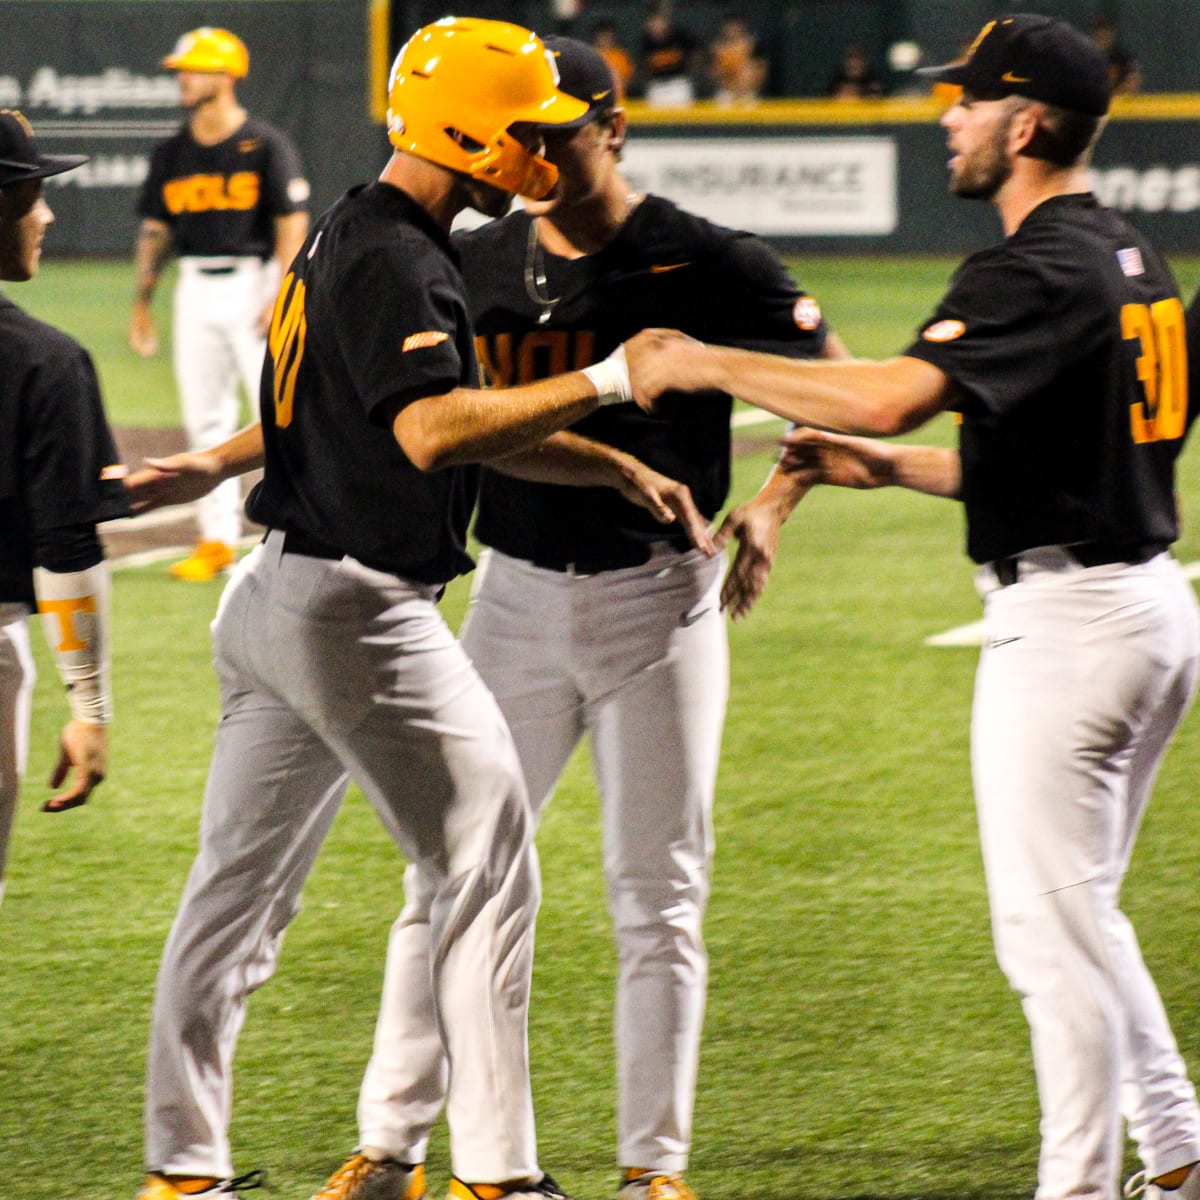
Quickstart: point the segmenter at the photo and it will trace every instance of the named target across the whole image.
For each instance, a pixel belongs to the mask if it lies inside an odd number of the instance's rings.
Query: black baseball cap
[[[27,180],[40,179],[73,169],[88,161],[87,155],[47,155],[39,152],[32,127],[21,112],[11,109],[0,109],[0,189]]]
[[[604,58],[588,43],[573,38],[558,36],[547,36],[542,40],[554,63],[559,75],[559,89],[567,94],[588,104],[588,111],[571,122],[554,126],[555,130],[579,128],[598,118],[604,112],[620,105],[622,98],[618,83]]]
[[[1015,14],[996,19],[985,25],[962,61],[938,67],[918,69],[917,74],[933,81],[957,84],[979,97],[989,98],[1016,94],[1086,115],[1101,116],[1107,112],[1112,94],[1106,57],[1090,38],[1068,23],[1041,15]]]

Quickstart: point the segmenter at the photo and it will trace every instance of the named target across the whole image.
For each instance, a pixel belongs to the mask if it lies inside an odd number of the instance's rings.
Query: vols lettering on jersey
[[[477,356],[491,386],[503,388],[521,385],[586,367],[597,361],[595,350],[595,331],[587,329],[539,329],[522,334],[500,333],[490,335],[478,334],[475,340]]]
[[[228,176],[216,174],[198,174],[168,181],[163,187],[163,200],[169,212],[176,215],[185,212],[194,213],[231,210],[251,210],[258,204],[260,193],[260,176],[255,172],[238,172]]]
[[[291,139],[270,125],[250,116],[238,131],[216,145],[200,145],[186,126],[154,149],[137,204],[138,216],[163,222],[170,226],[173,248],[179,257],[247,257],[270,258],[275,248],[275,218],[301,211],[309,190]]]

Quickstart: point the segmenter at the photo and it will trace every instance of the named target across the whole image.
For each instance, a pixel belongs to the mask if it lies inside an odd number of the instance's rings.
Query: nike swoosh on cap
[[[1021,77],[1014,74],[1010,71],[1006,71],[1001,77],[1003,82],[1014,83],[1025,83],[1032,82],[1031,77]]]
[[[598,101],[603,99],[611,94],[611,88],[597,93],[593,93],[591,97],[592,101]]]
[[[651,266],[650,271],[655,274],[664,273],[682,268],[691,265],[690,261],[671,264],[657,264]]]

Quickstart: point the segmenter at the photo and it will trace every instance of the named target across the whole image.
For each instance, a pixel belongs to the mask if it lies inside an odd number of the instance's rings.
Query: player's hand
[[[778,551],[782,518],[776,506],[750,500],[728,514],[716,535],[716,544],[723,549],[732,537],[737,543],[733,561],[726,575],[721,592],[721,605],[735,622],[747,616],[764,591]]]
[[[657,397],[669,390],[697,391],[714,386],[712,375],[711,350],[704,344],[675,330],[649,329],[641,332],[625,343],[626,359],[635,401],[645,412],[654,414]]]
[[[618,491],[626,499],[647,509],[663,524],[678,522],[685,531],[692,545],[708,557],[714,556],[718,549],[709,523],[697,507],[688,486],[654,470],[639,460],[630,459],[627,469],[623,471]]]
[[[138,514],[162,507],[190,503],[209,493],[223,479],[220,463],[216,456],[206,451],[190,451],[160,458],[145,458],[143,467],[131,473],[125,480],[126,491],[132,513]]]
[[[830,433],[802,426],[786,434],[782,440],[783,451],[779,463],[781,469],[790,473],[811,474],[815,483],[859,489],[872,489],[890,485],[895,481],[894,446],[878,439],[855,437]]]
[[[150,357],[157,353],[159,345],[154,321],[149,306],[141,302],[134,302],[128,336],[129,345],[138,354],[144,357]]]
[[[69,785],[42,804],[42,811],[53,813],[62,812],[85,804],[93,791],[105,778],[107,767],[107,726],[72,719],[64,727],[60,736],[60,756],[48,782],[51,788],[60,788],[70,775]]]

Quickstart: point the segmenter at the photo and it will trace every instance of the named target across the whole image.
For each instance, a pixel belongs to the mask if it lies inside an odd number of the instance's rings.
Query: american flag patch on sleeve
[[[1136,247],[1131,247],[1117,250],[1117,258],[1123,272],[1127,277],[1138,276],[1146,273],[1140,249]]]

